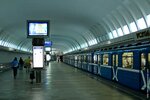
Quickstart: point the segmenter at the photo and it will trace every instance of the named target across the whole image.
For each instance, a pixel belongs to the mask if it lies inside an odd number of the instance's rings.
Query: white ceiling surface
[[[27,50],[31,50],[32,46],[31,39],[27,39],[26,36],[26,20],[50,20],[50,31],[51,37],[47,40],[51,40],[53,43],[53,47],[64,52],[71,50],[75,50],[80,49],[84,46],[81,45],[85,44],[89,47],[89,41],[96,39],[96,42],[100,42],[99,36],[100,37],[105,35],[109,32],[133,21],[149,13],[150,13],[150,7],[149,9],[150,4],[150,0],[0,0],[0,36],[1,40],[5,41],[5,42],[14,44],[20,49],[26,48]],[[107,36],[106,39],[108,39]]]

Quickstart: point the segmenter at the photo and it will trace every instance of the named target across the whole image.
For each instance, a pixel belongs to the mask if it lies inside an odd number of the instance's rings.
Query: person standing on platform
[[[59,64],[60,61],[60,56],[57,56],[57,60]]]
[[[19,69],[22,70],[23,68],[24,62],[22,58],[23,57],[20,57],[19,62]]]
[[[17,59],[17,57],[15,57],[13,61],[11,63],[12,66],[14,79],[16,79],[17,73],[17,71],[19,63]]]

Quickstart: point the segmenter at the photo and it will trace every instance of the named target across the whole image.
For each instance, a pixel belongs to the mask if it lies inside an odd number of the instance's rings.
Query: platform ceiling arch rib
[[[150,0],[59,0],[61,1],[55,0],[1,0],[0,3],[0,45],[17,49],[24,51],[32,51],[32,40],[27,38],[26,23],[27,20],[50,20],[50,36],[45,40],[49,40],[53,42],[53,47],[62,52],[73,51],[92,46],[93,45],[99,44],[106,41],[137,31],[141,29],[150,27],[150,19],[149,15],[150,15]],[[139,26],[139,23],[144,23],[143,26]]]

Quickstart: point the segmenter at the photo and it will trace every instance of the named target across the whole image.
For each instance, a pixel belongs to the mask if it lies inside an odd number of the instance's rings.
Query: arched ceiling
[[[6,45],[10,43],[15,44],[18,49],[25,48],[30,51],[32,47],[31,39],[27,39],[26,32],[26,21],[29,20],[50,20],[50,37],[47,39],[53,41],[53,47],[56,48],[62,52],[65,52],[71,50],[75,50],[80,49],[85,46],[82,45],[84,44],[89,47],[89,41],[96,39],[95,42],[100,42],[99,36],[104,36],[107,32],[112,31],[112,27],[108,25],[111,20],[107,20],[107,18],[111,19],[113,19],[107,15],[111,13],[112,13],[117,23],[113,23],[114,28],[118,27],[116,26],[118,25],[122,26],[122,23],[126,23],[126,19],[123,17],[124,18],[123,22],[119,22],[117,18],[121,19],[119,14],[123,15],[124,14],[116,12],[118,15],[115,15],[116,11],[121,11],[122,8],[118,8],[123,6],[123,8],[127,9],[125,13],[129,13],[130,10],[126,7],[126,2],[130,4],[130,0],[1,0],[0,3],[0,39],[4,41],[9,42]],[[131,2],[137,5],[134,7],[138,7],[143,10],[144,9],[140,8],[139,3]],[[147,0],[141,0],[142,1],[146,1],[143,3],[149,3],[149,1]],[[140,0],[138,0],[136,1],[140,2]],[[134,18],[133,16],[131,19]],[[118,9],[120,10],[115,10]]]

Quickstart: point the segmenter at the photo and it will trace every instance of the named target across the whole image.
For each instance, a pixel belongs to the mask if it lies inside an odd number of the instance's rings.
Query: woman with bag
[[[24,64],[24,68],[26,68],[26,72],[29,73],[30,71],[31,66],[31,62],[30,55],[26,60],[25,58]]]

